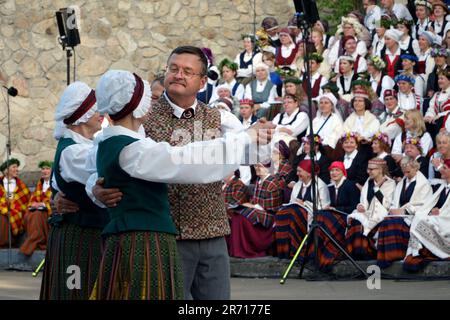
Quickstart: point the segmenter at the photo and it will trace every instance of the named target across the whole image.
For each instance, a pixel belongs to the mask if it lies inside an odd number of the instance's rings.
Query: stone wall
[[[256,1],[256,23],[257,29],[265,16],[272,15],[277,17],[281,25],[285,25],[294,11],[293,1],[281,0],[164,0],[141,1],[109,0],[85,1],[41,0],[37,1],[17,0],[0,0],[0,76],[11,86],[18,88],[19,96],[11,99],[12,154],[23,162],[25,170],[36,170],[36,165],[40,160],[53,158],[55,143],[52,133],[54,127],[53,114],[60,95],[66,84],[66,57],[57,40],[58,33],[54,12],[60,8],[75,5],[80,8],[80,31],[81,45],[76,48],[77,79],[94,86],[99,76],[111,68],[130,70],[145,78],[150,78],[164,67],[168,55],[174,47],[184,44],[211,47],[218,61],[225,56],[234,57],[241,48],[240,37],[241,33],[253,32],[253,5]],[[6,121],[6,105],[2,96],[0,104],[0,160],[4,161],[7,130]]]

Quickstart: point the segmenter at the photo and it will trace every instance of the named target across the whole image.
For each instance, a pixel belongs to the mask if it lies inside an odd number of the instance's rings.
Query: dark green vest
[[[108,208],[110,221],[103,231],[103,235],[116,234],[121,232],[134,231],[151,231],[175,234],[177,233],[170,215],[167,190],[167,185],[163,183],[156,183],[134,178],[124,171],[119,164],[119,155],[123,148],[138,140],[124,135],[118,135],[100,142],[97,153],[97,168],[99,177],[105,177],[105,188],[118,188],[123,194],[121,201],[114,208]]]
[[[56,180],[59,189],[65,194],[67,199],[78,204],[80,210],[76,213],[73,213],[61,215],[54,215],[51,220],[51,223],[56,224],[62,221],[70,223],[76,224],[82,227],[99,228],[104,228],[109,219],[107,210],[99,207],[93,203],[86,193],[85,189],[85,185],[77,182],[67,182],[61,177],[60,162],[61,155],[63,150],[71,145],[77,144],[76,142],[69,138],[61,138],[58,143],[55,155],[53,171],[52,173]],[[55,195],[57,190],[52,190]]]

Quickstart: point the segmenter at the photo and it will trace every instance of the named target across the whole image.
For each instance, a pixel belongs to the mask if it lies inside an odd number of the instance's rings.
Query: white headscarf
[[[99,113],[113,115],[121,111],[130,101],[133,95],[136,85],[136,81],[135,77],[131,72],[122,70],[110,70],[103,75],[98,81],[96,89],[96,94]],[[151,106],[151,90],[149,84],[146,80],[142,80],[144,87],[143,94],[139,103],[132,113],[134,118],[140,118],[146,115]]]

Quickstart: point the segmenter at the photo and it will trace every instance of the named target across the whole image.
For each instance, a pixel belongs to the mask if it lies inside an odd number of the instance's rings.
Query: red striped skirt
[[[410,234],[409,233],[409,226],[405,223],[403,218],[393,216],[391,217],[387,217],[379,224],[378,229],[377,256],[377,263],[380,268],[387,268],[395,261],[404,259],[408,248]]]
[[[229,255],[232,257],[243,258],[248,258],[263,257],[271,254],[271,251],[274,240],[273,233],[273,227],[271,226],[266,228],[260,224],[254,224],[245,217],[236,212],[231,212],[230,226],[231,230],[231,234],[226,237]]]
[[[28,212],[25,216],[24,221],[25,223],[26,237],[24,242],[20,248],[21,253],[28,256],[32,255],[35,250],[46,250],[48,238],[49,227],[48,220],[48,216],[47,212],[37,211],[32,212]]]
[[[289,205],[281,208],[275,215],[275,224],[274,231],[276,247],[276,251],[279,258],[288,259],[294,256],[301,243],[301,242],[307,233],[307,222],[308,214],[307,210],[296,205]]]
[[[346,249],[349,254],[356,260],[370,260],[376,258],[376,252],[375,241],[373,237],[376,232],[377,227],[371,230],[367,237],[363,235],[363,226],[358,220],[354,219],[350,219],[347,229],[345,237]]]
[[[450,258],[446,259],[441,259],[433,254],[431,251],[424,247],[424,248],[420,249],[419,252],[419,256],[414,257],[411,255],[406,256],[406,257],[403,263],[403,268],[405,271],[412,272],[417,272],[421,270],[429,263],[433,261],[450,261]]]

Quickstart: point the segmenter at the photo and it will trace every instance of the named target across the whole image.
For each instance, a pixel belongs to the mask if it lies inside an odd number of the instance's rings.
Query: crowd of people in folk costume
[[[229,299],[229,257],[248,258],[271,256],[287,259],[294,257],[314,218],[353,258],[375,260],[382,269],[403,260],[403,269],[413,272],[420,270],[430,261],[450,259],[450,68],[448,64],[450,49],[450,18],[448,5],[441,1],[415,1],[415,12],[392,0],[364,1],[364,14],[354,11],[341,18],[335,35],[330,35],[327,21],[321,20],[314,25],[309,39],[305,39],[294,16],[283,28],[273,16],[264,18],[257,33],[242,35],[243,51],[216,64],[210,48],[178,47],[169,55],[165,72],[149,83],[129,71],[111,70],[98,79],[95,90],[82,82],[74,82],[63,91],[55,113],[55,137],[58,141],[54,162],[41,162],[42,176],[33,195],[18,177],[19,160],[13,159],[2,164],[0,246],[7,246],[9,228],[16,245],[24,229],[27,235],[19,250],[28,256],[36,249],[47,249],[41,292],[41,299]],[[300,252],[300,259],[317,255],[320,271],[327,272],[344,257],[324,234],[318,232],[318,247]],[[208,153],[226,145],[241,146],[234,161],[197,164],[174,162],[174,158],[190,159],[200,148]],[[67,266],[78,265],[82,275],[81,290],[67,289]],[[251,163],[248,146],[263,139],[268,144],[258,149],[257,161]],[[311,73],[312,106],[308,106],[307,84],[304,80],[306,63]],[[203,132],[211,130],[215,133],[195,139],[198,123]],[[312,170],[316,177],[316,195],[312,194]],[[49,203],[52,191],[54,199],[53,214]],[[313,199],[317,199],[317,211],[313,212]],[[187,140],[177,134],[181,131],[188,134]],[[315,164],[310,159],[312,144]]]

